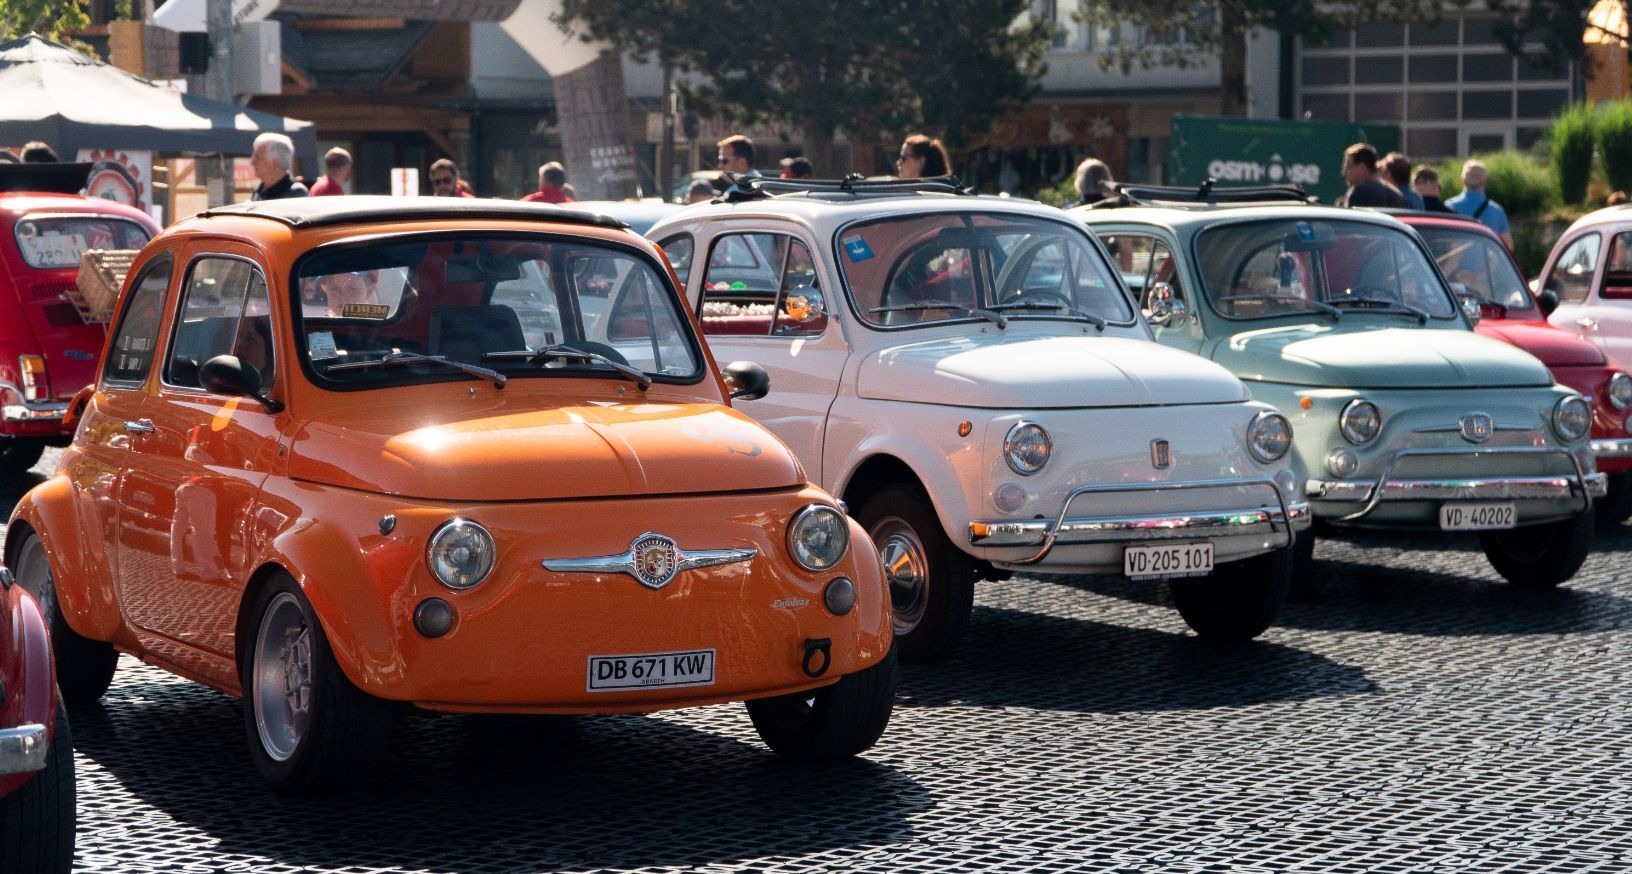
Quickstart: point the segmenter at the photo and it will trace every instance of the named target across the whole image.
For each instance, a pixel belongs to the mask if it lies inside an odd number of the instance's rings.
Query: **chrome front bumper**
[[[1597,458],[1632,458],[1632,438],[1615,438],[1613,439],[1596,439],[1591,441],[1591,446]]]
[[[13,728],[0,730],[0,776],[38,772],[45,767],[49,746],[45,725],[29,724]]]
[[[1296,531],[1308,528],[1312,520],[1307,502],[1288,503],[1272,480],[1265,478],[1191,481],[1140,484],[1083,486],[1069,493],[1058,516],[1053,522],[1045,519],[974,521],[969,524],[969,544],[976,547],[1040,546],[1039,550],[1027,559],[1005,560],[1003,564],[1026,565],[1041,562],[1055,546],[1111,542],[1120,543],[1189,538],[1285,534],[1285,547],[1294,544]],[[1071,504],[1082,495],[1124,492],[1147,492],[1264,486],[1275,496],[1275,507],[1255,507],[1192,513],[1075,517],[1068,517]]]
[[[1494,447],[1482,449],[1437,448],[1400,449],[1390,456],[1378,480],[1308,480],[1306,495],[1315,500],[1365,502],[1359,511],[1332,520],[1339,522],[1356,520],[1370,513],[1382,502],[1449,500],[1553,500],[1582,498],[1582,512],[1589,508],[1591,499],[1607,493],[1607,475],[1600,473],[1586,474],[1575,454],[1565,449],[1552,447]],[[1461,479],[1391,479],[1390,475],[1397,461],[1407,456],[1555,455],[1569,458],[1575,474]]]

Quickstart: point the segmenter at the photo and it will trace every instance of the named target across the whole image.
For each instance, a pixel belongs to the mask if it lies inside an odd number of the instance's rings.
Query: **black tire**
[[[1599,524],[1610,527],[1617,526],[1632,517],[1632,473],[1619,473],[1608,476],[1608,491],[1605,497],[1595,502],[1595,509]]]
[[[16,475],[29,471],[41,458],[46,447],[43,441],[21,438],[6,438],[4,443],[0,443],[0,473]]]
[[[1541,589],[1552,588],[1572,578],[1579,570],[1591,549],[1596,521],[1594,513],[1584,512],[1568,519],[1555,522],[1481,534],[1480,543],[1491,565],[1507,581],[1521,587]]]
[[[117,666],[118,654],[111,644],[81,636],[69,626],[61,611],[49,558],[37,533],[29,531],[13,555],[13,571],[19,583],[39,604],[49,628],[60,696],[69,709],[74,711],[97,702],[110,686]]]
[[[963,635],[973,608],[974,584],[977,577],[974,560],[951,543],[944,533],[927,494],[915,486],[896,484],[878,490],[855,515],[874,541],[884,562],[895,620],[895,644],[901,659],[909,661],[933,660],[944,656]]]
[[[1293,554],[1291,577],[1287,597],[1298,599],[1311,596],[1314,590],[1314,552],[1317,536],[1313,526],[1297,534],[1295,542],[1292,548]]]
[[[291,794],[313,794],[338,789],[374,770],[386,751],[393,716],[387,704],[357,689],[338,666],[321,624],[294,579],[280,573],[260,589],[251,606],[240,660],[244,693],[243,710],[251,757],[263,780],[275,791]],[[265,686],[269,697],[258,700],[257,655],[264,643],[277,650],[296,645],[301,633],[306,634],[307,659],[306,709],[302,715],[285,703],[282,693],[273,694],[274,685]],[[292,735],[283,736],[287,749],[279,752],[264,738],[259,720],[263,707],[269,727],[283,720],[300,726]],[[282,617],[294,618],[293,637],[285,636],[282,647],[266,624],[273,609]],[[261,669],[269,683],[282,673],[281,663],[264,658]],[[267,728],[269,738],[276,733],[274,728]]]
[[[1177,610],[1188,625],[1202,638],[1231,641],[1246,641],[1258,636],[1270,627],[1285,602],[1292,583],[1297,547],[1293,545],[1251,558],[1218,565],[1207,577],[1171,580],[1168,586]]]
[[[76,828],[76,791],[71,733],[65,709],[59,703],[55,730],[45,767],[18,790],[0,799],[0,872],[36,872],[40,874],[69,874],[74,860]]]
[[[824,762],[853,757],[872,747],[881,736],[892,714],[896,679],[896,653],[893,647],[879,663],[840,679],[837,683],[814,691],[746,702],[748,713],[759,736],[778,755],[801,762]]]

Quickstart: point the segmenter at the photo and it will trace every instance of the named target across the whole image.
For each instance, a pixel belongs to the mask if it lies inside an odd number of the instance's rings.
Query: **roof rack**
[[[867,177],[853,173],[842,179],[789,179],[766,177],[739,177],[732,179],[737,185],[713,202],[738,202],[763,199],[782,194],[805,193],[883,194],[905,193],[937,193],[969,196],[976,194],[973,188],[963,186],[956,176],[949,175],[923,178]]]
[[[1115,186],[1116,196],[1089,205],[1089,209],[1126,206],[1148,206],[1163,203],[1214,205],[1277,202],[1312,204],[1319,201],[1297,185],[1246,186],[1216,188],[1216,180],[1210,177],[1195,188],[1122,183]]]

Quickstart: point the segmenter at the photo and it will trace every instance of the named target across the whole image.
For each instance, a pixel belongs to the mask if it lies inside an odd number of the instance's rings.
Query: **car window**
[[[1547,278],[1545,288],[1554,292],[1562,303],[1580,304],[1585,301],[1597,270],[1598,259],[1602,241],[1599,233],[1589,233],[1571,242],[1553,265]]]
[[[157,341],[157,334],[165,303],[165,294],[170,284],[173,262],[169,255],[160,255],[149,263],[132,285],[119,318],[118,326],[105,363],[103,375],[104,383],[117,386],[131,387],[138,386],[147,378]]]
[[[1606,261],[1601,297],[1608,299],[1632,299],[1632,232],[1622,231],[1612,236]]]
[[[818,281],[817,270],[811,251],[803,242],[789,238],[782,274],[773,333],[780,336],[818,336],[825,330],[828,320],[825,300]]]
[[[1174,302],[1188,306],[1176,260],[1170,247],[1165,241],[1143,234],[1118,234],[1105,240],[1126,282],[1139,302],[1142,315],[1149,319],[1155,311],[1159,320],[1164,306],[1170,314]],[[1158,284],[1165,284],[1165,289],[1157,290]]]
[[[134,221],[110,216],[80,215],[31,215],[17,221],[14,230],[19,252],[28,266],[39,269],[78,267],[84,252],[90,249],[140,249],[151,239],[146,228]]]
[[[737,234],[720,235],[713,241],[704,277],[700,313],[704,333],[710,335],[720,334],[766,336],[771,333],[782,291],[782,272],[792,238],[782,234]]]
[[[1396,312],[1409,315],[1419,312],[1436,319],[1457,319],[1458,308],[1422,250],[1404,230],[1368,222],[1285,218],[1215,225],[1201,232],[1195,244],[1203,292],[1219,314],[1229,318],[1262,318],[1309,312],[1336,305],[1346,311]]]
[[[694,383],[703,373],[700,353],[666,270],[633,251],[591,240],[539,235],[468,232],[422,237],[396,237],[317,250],[297,264],[290,291],[301,304],[296,336],[301,364],[321,386],[345,388],[474,378],[447,362],[458,362],[498,371],[512,378],[567,376],[627,379],[614,365],[638,368],[658,380]],[[565,347],[583,354],[535,354],[546,347]],[[320,306],[307,298],[310,288],[324,293]]]
[[[967,308],[996,308],[1011,318],[1084,319],[1084,313],[1116,323],[1132,324],[1133,312],[1122,286],[1081,228],[1037,216],[1002,213],[917,213],[901,214],[848,226],[840,234],[834,252],[856,311],[867,324],[883,327],[901,327],[971,319]]]
[[[272,350],[271,315],[264,278],[253,264],[240,258],[208,256],[195,260],[189,271],[175,331],[172,336],[164,376],[166,385],[199,389],[198,369],[216,355],[233,355],[259,372],[263,386],[271,384],[275,375]]]
[[[1514,312],[1534,309],[1533,300],[1522,277],[1500,241],[1475,231],[1465,231],[1439,226],[1419,226],[1417,230],[1428,244],[1442,272],[1450,283],[1454,292],[1474,294]]]
[[[683,287],[689,284],[689,275],[694,247],[694,241],[690,235],[682,234],[668,239],[658,244],[674,269]]]

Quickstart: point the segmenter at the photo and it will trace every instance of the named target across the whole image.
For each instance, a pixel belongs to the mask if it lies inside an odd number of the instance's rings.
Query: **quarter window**
[[[1632,299],[1632,232],[1624,231],[1618,233],[1612,238],[1606,263],[1601,297],[1608,299]]]
[[[783,234],[733,234],[719,237],[713,245],[704,279],[701,312],[704,332],[711,335],[792,336],[818,336],[825,328],[828,318],[813,256],[805,243]]]
[[[185,388],[199,388],[198,371],[203,364],[220,355],[235,355],[243,363],[256,369],[263,385],[270,385],[275,375],[272,348],[271,318],[266,282],[252,263],[235,258],[207,257],[195,262],[190,271],[176,330],[172,339],[164,377],[167,384]]]
[[[689,275],[694,247],[694,240],[688,235],[680,235],[663,241],[658,244],[674,269],[683,288],[689,283]]]
[[[106,384],[127,387],[139,386],[147,377],[156,345],[158,329],[164,307],[165,293],[170,283],[173,261],[168,255],[160,255],[146,266],[127,297],[105,365],[103,379]]]
[[[1546,288],[1556,293],[1561,303],[1581,303],[1585,301],[1596,273],[1601,241],[1600,234],[1592,233],[1574,240],[1557,260],[1548,276]]]

